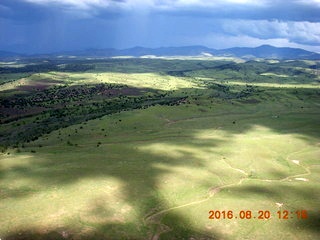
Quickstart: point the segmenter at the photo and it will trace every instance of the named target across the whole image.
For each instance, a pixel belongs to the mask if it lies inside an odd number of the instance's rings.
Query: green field
[[[80,60],[58,60],[44,64],[40,62],[19,62],[16,67],[0,66],[0,147],[0,239],[152,239],[318,239],[320,232],[320,88],[319,61],[243,61],[228,59],[124,59]],[[215,211],[214,219],[210,219],[211,211]]]

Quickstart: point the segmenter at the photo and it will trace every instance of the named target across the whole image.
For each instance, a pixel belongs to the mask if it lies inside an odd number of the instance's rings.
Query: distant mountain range
[[[90,57],[105,57],[128,56],[136,57],[151,56],[159,57],[186,56],[201,56],[208,57],[213,56],[226,57],[251,58],[278,59],[293,59],[320,60],[320,54],[296,48],[283,47],[279,48],[268,45],[262,45],[262,46],[253,48],[247,47],[238,47],[218,50],[209,48],[202,46],[171,47],[151,48],[137,47],[119,50],[111,48],[105,49],[90,49],[79,51],[73,51],[59,52],[51,54],[46,54],[30,55],[8,52],[4,51],[0,51],[0,58],[14,58],[21,57],[19,58],[32,57],[59,57],[63,56]]]

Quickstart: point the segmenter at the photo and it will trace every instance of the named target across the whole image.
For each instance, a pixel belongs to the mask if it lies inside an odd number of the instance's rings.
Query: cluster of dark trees
[[[206,84],[208,89],[212,89],[214,91],[211,93],[211,97],[216,97],[226,99],[240,99],[255,95],[261,93],[263,90],[257,87],[250,85],[246,84],[244,88],[240,90],[233,90],[229,87],[231,86],[221,84],[213,83],[208,83]]]
[[[58,86],[40,91],[31,93],[25,96],[15,96],[3,99],[0,98],[0,104],[5,107],[22,108],[34,106],[41,107],[49,107],[54,104],[61,103],[67,103],[73,101],[80,101],[92,99],[98,95],[109,96],[115,96],[119,94],[121,89],[128,86],[117,84],[98,84],[96,85],[79,85],[70,87],[65,85],[63,86]],[[119,91],[112,92],[109,90],[117,90]]]
[[[125,85],[118,85],[101,84],[93,86],[63,87],[48,89],[43,92],[35,93],[25,98],[17,97],[13,99],[1,99],[2,106],[28,109],[28,107],[46,106],[42,112],[34,115],[33,120],[24,121],[28,116],[28,119],[32,118],[32,114],[27,116],[23,115],[13,118],[2,119],[2,123],[10,124],[14,126],[14,130],[10,129],[4,130],[0,133],[0,145],[7,146],[14,144],[15,145],[30,141],[35,140],[42,135],[58,129],[101,117],[105,115],[134,109],[145,108],[156,105],[176,105],[181,103],[182,97],[176,97],[170,96],[166,93],[161,92],[150,94],[145,94],[130,96],[116,95],[112,97],[103,96],[97,99],[93,98],[99,93],[104,93],[110,90],[121,89]],[[57,107],[56,101],[57,99],[64,104]],[[60,97],[54,100],[54,96]]]
[[[67,64],[60,66],[56,64],[52,63],[41,63],[37,64],[29,64],[22,67],[17,68],[15,67],[0,67],[0,74],[17,73],[34,73],[45,72],[54,71],[73,72],[79,72],[84,71],[91,70],[95,69],[95,65],[91,64],[81,64],[73,63]]]

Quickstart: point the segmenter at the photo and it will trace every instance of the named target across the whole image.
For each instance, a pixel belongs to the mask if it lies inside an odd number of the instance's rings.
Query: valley
[[[320,188],[319,184],[320,170],[320,88],[319,61],[307,60],[267,60],[263,59],[247,60],[233,57],[122,58],[88,59],[76,58],[46,58],[24,59],[14,62],[0,62],[0,217],[0,239],[259,239],[316,239],[319,235]],[[230,212],[234,215],[211,219],[209,211]],[[270,217],[258,218],[261,211],[270,211]],[[291,212],[287,219],[281,215],[283,211]],[[240,213],[249,211],[251,216],[243,217]],[[308,215],[298,215],[303,210]]]

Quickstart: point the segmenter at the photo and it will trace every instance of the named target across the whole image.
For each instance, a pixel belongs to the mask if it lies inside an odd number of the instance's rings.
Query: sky
[[[0,0],[0,50],[31,54],[90,49],[114,48],[121,49],[139,46],[156,48],[156,47],[202,45],[212,48],[219,49],[234,47],[255,47],[265,44],[281,47],[296,47],[320,53],[320,0]]]

